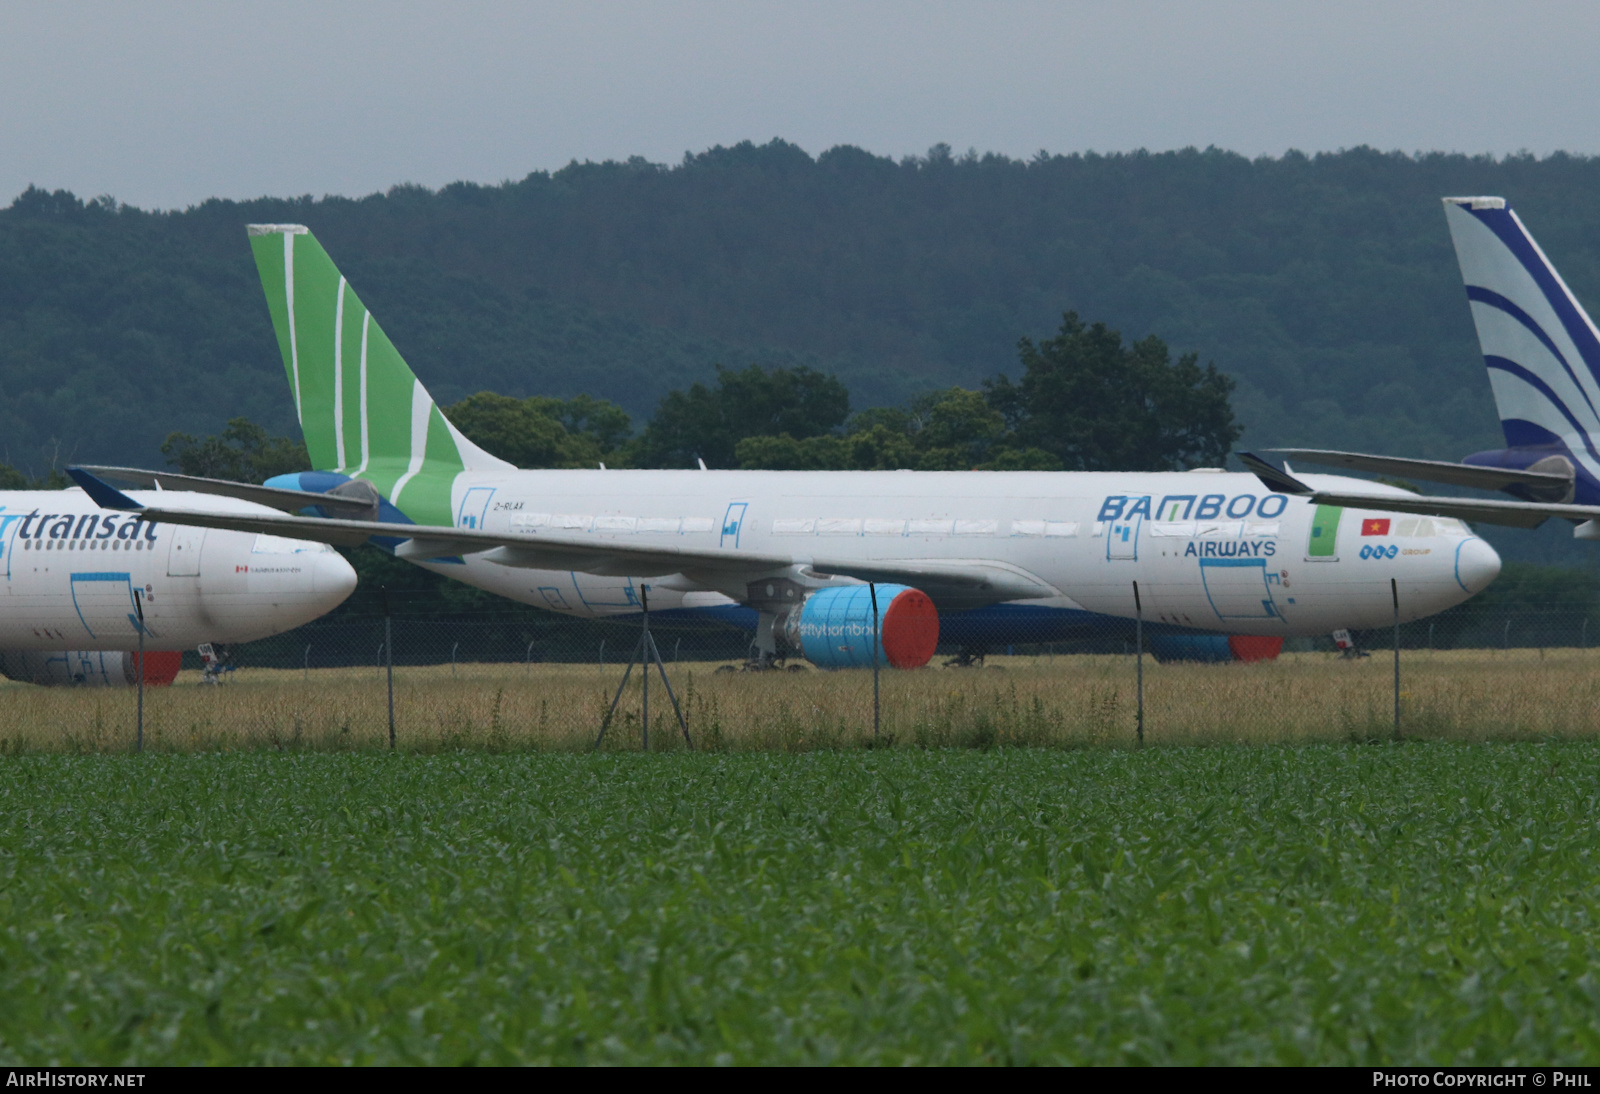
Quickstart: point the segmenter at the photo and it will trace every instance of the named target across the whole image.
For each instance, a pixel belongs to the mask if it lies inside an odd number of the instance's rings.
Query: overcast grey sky
[[[1478,2],[1000,2],[590,2],[242,3],[37,3],[0,0],[0,205],[30,183],[154,207],[179,207],[212,196],[364,194],[407,180],[435,187],[460,178],[491,183],[578,160],[642,156],[667,163],[712,145],[782,136],[814,153],[841,142],[900,157],[939,142],[1010,154],[1216,145],[1253,155],[1369,144],[1383,149],[1600,153],[1600,5],[1590,0],[1514,4]]]

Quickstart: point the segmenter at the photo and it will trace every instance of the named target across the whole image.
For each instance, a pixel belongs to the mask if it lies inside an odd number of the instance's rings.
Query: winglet
[[[133,511],[143,510],[145,506],[85,470],[75,467],[68,467],[67,473],[99,507],[106,509]]]
[[[1252,472],[1271,491],[1293,495],[1309,495],[1314,493],[1313,489],[1296,478],[1249,452],[1239,452],[1238,457],[1248,471]]]

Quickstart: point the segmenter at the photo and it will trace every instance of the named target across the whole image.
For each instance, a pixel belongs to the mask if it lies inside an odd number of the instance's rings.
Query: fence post
[[[1397,742],[1401,736],[1400,662],[1400,617],[1398,601],[1397,579],[1391,577],[1391,588],[1393,603],[1394,619],[1394,735]]]
[[[651,639],[649,631],[648,602],[648,585],[641,585],[642,626],[643,632],[641,643],[641,664],[643,671],[641,707],[642,711],[642,751],[648,754],[649,710],[649,656]]]
[[[307,644],[304,651],[303,670],[303,679],[308,681],[309,677],[309,656],[312,648],[312,644]]]
[[[1584,617],[1582,621],[1581,636],[1581,648],[1587,649],[1587,617]]]
[[[1137,581],[1133,581],[1133,590],[1136,612],[1136,711],[1136,730],[1138,747],[1142,748],[1144,736],[1144,710],[1142,684],[1142,606]]]
[[[674,655],[674,663],[676,664],[679,659],[679,654],[681,647],[681,636],[675,640]]]
[[[1504,624],[1502,647],[1503,652],[1508,651],[1508,643],[1509,629],[1511,621],[1508,617]]]
[[[457,675],[456,670],[457,652],[459,648],[459,640],[452,645],[452,658],[451,662],[452,668],[452,675],[453,679]]]
[[[384,650],[387,682],[389,745],[392,751],[395,747],[396,741],[393,688],[392,623],[392,618],[387,587],[383,586],[381,590],[383,598],[385,625],[385,641],[382,648]]]
[[[531,653],[537,639],[529,641],[525,655],[525,674],[531,674]]]
[[[877,739],[879,735],[880,718],[879,661],[878,652],[879,638],[878,605],[876,596],[875,583],[869,581],[869,592],[872,614],[872,654],[873,676],[873,739]]]
[[[145,670],[144,641],[145,628],[142,607],[142,596],[140,590],[134,589],[133,594],[138,623],[137,708],[136,739],[136,752],[142,752],[142,738]]]
[[[1434,623],[1430,621],[1428,631],[1428,648],[1430,652],[1434,650]]]

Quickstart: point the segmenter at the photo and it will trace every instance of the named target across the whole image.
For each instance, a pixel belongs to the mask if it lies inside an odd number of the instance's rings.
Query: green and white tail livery
[[[513,466],[475,446],[450,423],[311,232],[302,225],[264,224],[247,227],[312,466],[369,481],[396,507],[417,523],[452,525],[452,486],[461,471],[513,470]]]

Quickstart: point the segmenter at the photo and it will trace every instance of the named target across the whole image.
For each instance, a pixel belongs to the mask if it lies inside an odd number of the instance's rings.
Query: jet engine
[[[64,651],[0,650],[0,674],[12,680],[47,686],[125,687],[137,685],[140,653],[118,651]],[[179,671],[182,655],[180,651],[147,651],[144,655],[145,683],[151,686],[171,685]]]
[[[791,608],[784,619],[782,634],[789,648],[820,668],[870,667],[873,663],[873,591],[866,585],[826,588],[810,594],[797,608]],[[925,666],[936,651],[939,634],[939,618],[932,600],[920,590],[902,585],[876,585],[878,662],[889,667],[907,669]]]

